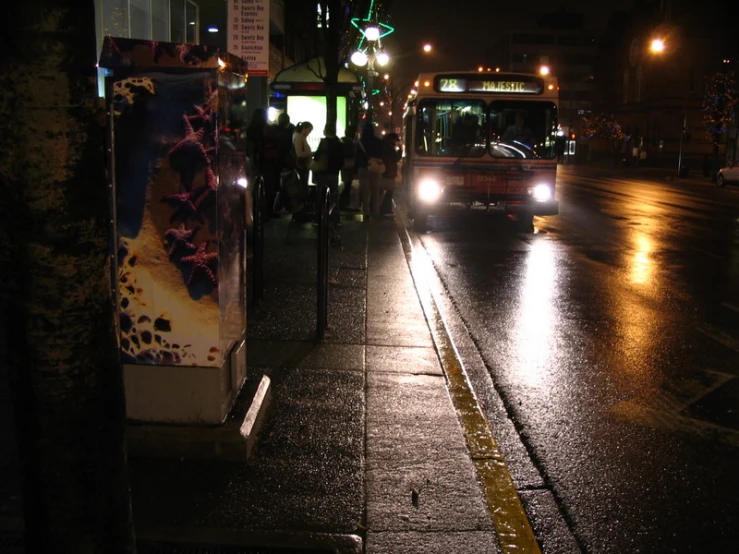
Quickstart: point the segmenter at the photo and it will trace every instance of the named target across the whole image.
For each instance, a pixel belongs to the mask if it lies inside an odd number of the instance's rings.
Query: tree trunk
[[[8,322],[8,356],[22,465],[26,552],[125,553],[135,552],[125,447],[125,407],[121,366],[118,354],[110,266],[111,211],[105,174],[103,114],[97,101],[95,21],[94,1],[36,0],[6,5],[6,42],[0,67],[0,138],[5,155],[0,160],[0,297]]]
[[[339,67],[339,36],[341,32],[342,16],[341,3],[337,0],[330,0],[327,2],[328,8],[328,12],[331,17],[327,30],[324,57],[326,69],[325,81],[326,87],[326,107],[327,111],[326,118],[327,123],[336,123],[338,118],[337,109],[337,90]]]

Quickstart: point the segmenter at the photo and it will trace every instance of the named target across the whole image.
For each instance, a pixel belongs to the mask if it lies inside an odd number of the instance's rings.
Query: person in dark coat
[[[339,173],[344,165],[344,152],[342,143],[336,135],[336,123],[327,123],[324,129],[324,136],[317,147],[314,157],[313,181],[317,184],[327,186],[330,194],[331,208],[330,217],[334,238],[336,239],[336,231],[340,222],[340,214],[338,205],[339,183]]]
[[[398,176],[398,164],[402,156],[402,152],[399,146],[400,139],[397,133],[389,133],[382,138],[383,145],[382,158],[386,169],[381,177],[378,197],[379,206],[376,211],[381,215],[393,215],[393,194]]]
[[[341,181],[343,187],[339,203],[341,209],[349,209],[352,202],[352,183],[356,176],[354,168],[354,159],[355,153],[357,128],[353,125],[348,125],[345,130],[345,134],[341,139],[342,145],[344,149],[344,165],[340,173]]]
[[[272,129],[268,122],[267,111],[263,108],[256,108],[253,113],[246,130],[246,143],[247,155],[255,175],[262,177],[264,183],[265,199],[263,216],[267,219],[271,218],[275,197],[279,188],[280,178],[280,173],[277,142]],[[256,192],[253,187],[251,192]]]
[[[383,148],[381,139],[376,136],[374,125],[371,121],[367,121],[362,129],[361,135],[358,140],[355,148],[354,169],[359,181],[361,202],[364,217],[367,221],[371,215],[379,216],[379,202],[376,203],[377,209],[376,213],[372,214],[372,197],[379,197],[380,191],[380,174],[369,170],[368,166],[370,158],[382,158],[382,152]]]

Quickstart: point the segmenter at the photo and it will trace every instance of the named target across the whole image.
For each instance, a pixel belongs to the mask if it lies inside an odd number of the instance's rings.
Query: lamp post
[[[362,32],[367,42],[367,46],[365,50],[357,50],[351,56],[351,62],[360,67],[367,66],[367,78],[366,80],[368,92],[367,97],[367,111],[370,120],[373,120],[372,103],[372,95],[375,77],[378,75],[376,71],[376,65],[383,66],[389,62],[389,55],[382,50],[380,39],[381,32],[378,26],[369,26]]]
[[[688,97],[690,90],[690,83],[686,81],[682,107],[682,123],[680,133],[678,157],[677,174],[678,178],[682,177],[683,169],[684,146],[687,129],[687,107]],[[666,44],[664,40],[660,38],[653,38],[650,43],[650,52],[656,55],[662,55],[666,49]],[[687,64],[688,72],[692,71],[692,51],[689,47],[687,50],[688,55]]]

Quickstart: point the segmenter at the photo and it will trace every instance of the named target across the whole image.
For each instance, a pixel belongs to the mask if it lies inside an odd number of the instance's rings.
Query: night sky
[[[427,0],[422,4],[405,0],[389,0],[390,23],[397,31],[384,39],[383,46],[389,53],[398,55],[394,67],[388,71],[399,81],[412,79],[420,70],[473,69],[485,61],[485,52],[498,37],[511,30],[530,29],[535,28],[537,19],[545,14],[562,9],[556,3],[533,0],[516,4],[483,0]],[[566,5],[569,12],[583,13],[585,17],[585,26],[597,35],[604,28],[613,11],[629,9],[635,0],[569,0]],[[434,57],[418,55],[411,52],[419,51],[424,42],[431,42],[435,48]]]

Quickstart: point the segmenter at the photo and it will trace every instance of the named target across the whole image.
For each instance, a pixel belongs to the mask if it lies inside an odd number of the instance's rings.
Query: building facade
[[[519,30],[508,32],[492,45],[487,56],[489,67],[497,67],[504,71],[524,72],[529,73],[537,72],[541,66],[547,66],[558,79],[560,91],[559,114],[559,121],[561,132],[568,137],[580,137],[580,118],[592,110],[593,92],[593,72],[597,49],[597,41],[596,34],[585,29],[583,14],[562,11],[545,15],[537,23],[536,29],[528,30]]]
[[[627,159],[637,153],[650,164],[680,167],[693,171],[702,170],[709,159],[717,158],[714,163],[722,163],[727,154],[731,159],[736,149],[736,129],[735,125],[721,136],[719,148],[714,149],[714,142],[706,132],[703,104],[708,84],[713,76],[736,66],[739,41],[730,21],[723,12],[723,3],[707,0],[699,5],[689,1],[644,0],[635,4],[631,11],[614,14],[600,42],[595,73],[595,104],[598,111],[612,113],[624,130],[623,157]],[[654,39],[662,40],[663,49],[659,50],[653,48]]]
[[[228,28],[226,0],[95,0],[96,12],[96,28],[97,44],[101,45],[105,36],[110,36],[178,43],[211,45],[225,51],[227,47],[227,36]],[[301,42],[289,39],[286,35],[285,0],[270,0],[269,59],[269,78],[273,78],[279,71],[292,64],[300,55]]]

